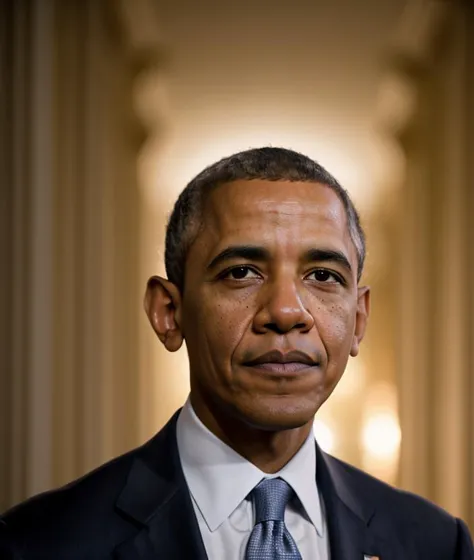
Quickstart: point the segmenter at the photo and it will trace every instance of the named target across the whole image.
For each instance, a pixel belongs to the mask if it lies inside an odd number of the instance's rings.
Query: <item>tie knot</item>
[[[284,514],[286,506],[292,496],[293,492],[292,488],[281,478],[275,478],[271,479],[266,479],[259,483],[254,489],[252,493],[255,506],[256,519],[255,524],[271,520],[278,521],[284,521]]]

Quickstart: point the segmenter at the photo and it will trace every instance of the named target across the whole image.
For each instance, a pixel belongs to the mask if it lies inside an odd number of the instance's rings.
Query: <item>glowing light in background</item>
[[[402,436],[398,420],[397,407],[397,395],[395,386],[387,383],[380,383],[369,389],[364,405],[364,411],[361,435],[361,440],[363,468],[372,474],[390,483],[395,483],[397,470],[401,439]]]
[[[363,428],[362,435],[363,446],[367,453],[374,457],[382,460],[393,457],[397,453],[401,440],[401,431],[397,419],[394,414],[386,412],[375,414],[367,419]]]
[[[335,435],[333,429],[324,421],[320,419],[316,419],[313,426],[313,431],[316,439],[319,445],[325,452],[329,453],[333,453],[335,448]]]
[[[269,132],[269,126],[265,126],[265,131],[259,130],[251,130],[251,126],[239,135],[221,136],[218,143],[210,139],[198,148],[194,148],[193,152],[173,170],[173,182],[178,181],[180,190],[193,177],[207,166],[223,157],[239,151],[254,147],[269,146],[282,146],[302,152],[309,156],[314,158],[336,175],[339,180],[349,188],[353,188],[358,181],[360,172],[355,163],[351,161],[342,147],[337,148],[328,144],[328,142],[315,141],[315,138],[309,138],[295,130],[277,130],[273,133]],[[216,129],[216,138],[219,133]]]
[[[155,203],[163,203],[163,198],[173,201],[186,184],[198,173],[221,158],[236,152],[254,147],[269,146],[281,146],[299,151],[318,161],[332,173],[358,201],[358,206],[368,203],[371,199],[373,183],[371,173],[371,160],[352,139],[338,137],[333,125],[322,123],[320,131],[308,130],[301,123],[279,118],[283,108],[275,108],[275,114],[267,109],[267,114],[257,115],[248,115],[244,112],[240,121],[225,115],[213,115],[208,110],[204,124],[198,119],[193,129],[200,132],[186,137],[179,136],[179,131],[175,131],[153,162],[148,174],[154,177],[152,191],[144,194],[152,201],[155,197]],[[222,122],[226,123],[225,131],[222,130]]]

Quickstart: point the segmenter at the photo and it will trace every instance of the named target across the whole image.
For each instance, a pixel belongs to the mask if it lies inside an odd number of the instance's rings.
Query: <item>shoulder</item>
[[[373,517],[371,522],[378,527],[382,527],[384,533],[393,533],[417,543],[420,550],[428,548],[435,551],[444,550],[456,550],[463,546],[473,555],[472,542],[465,524],[434,503],[416,494],[396,488],[336,458],[326,455],[326,460],[332,472],[339,471],[340,478],[350,490],[352,496],[360,503],[370,503],[373,509]]]
[[[61,488],[35,496],[13,508],[0,517],[0,557],[28,560],[48,558],[66,558],[70,560],[108,558],[118,544],[135,535],[140,528],[132,517],[124,512],[121,500],[127,491],[127,507],[131,510],[146,505],[155,498],[158,490],[167,490],[175,474],[177,460],[175,429],[178,411],[167,424],[150,440],[143,445],[101,466],[79,479]],[[150,490],[147,486],[151,479],[154,485]]]
[[[438,519],[446,521],[453,519],[451,515],[437,505],[422,497],[413,493],[392,486],[357,468],[331,456],[326,456],[329,460],[345,473],[345,479],[361,499],[369,499],[374,505],[378,511],[382,511],[387,510],[402,513],[404,517],[409,514],[428,516],[429,519]]]
[[[125,483],[137,450],[134,450],[103,465],[77,480],[61,488],[37,495],[7,511],[0,519],[0,551],[2,543],[10,542],[10,549],[15,548],[19,558],[63,557],[74,558],[97,558],[103,550],[102,558],[115,545],[118,535],[130,531],[130,524],[114,513],[114,505]],[[16,558],[11,550],[10,557]]]

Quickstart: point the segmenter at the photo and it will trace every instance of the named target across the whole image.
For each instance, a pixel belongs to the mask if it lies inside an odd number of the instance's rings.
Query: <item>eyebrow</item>
[[[241,246],[231,246],[225,249],[216,256],[212,260],[207,267],[208,270],[213,269],[224,261],[235,259],[243,259],[253,261],[269,261],[271,256],[269,251],[263,247],[248,245],[243,245]]]
[[[244,245],[232,246],[228,247],[222,251],[206,266],[209,271],[225,261],[235,259],[242,259],[252,261],[267,261],[271,260],[271,255],[270,251],[261,246]],[[345,268],[348,272],[352,273],[352,267],[349,260],[343,252],[337,250],[321,248],[321,249],[312,248],[305,252],[303,258],[304,262],[336,262]]]
[[[343,267],[349,272],[352,273],[352,267],[348,258],[342,251],[330,249],[315,249],[315,248],[307,251],[304,255],[304,260],[307,262],[334,262],[339,264]]]

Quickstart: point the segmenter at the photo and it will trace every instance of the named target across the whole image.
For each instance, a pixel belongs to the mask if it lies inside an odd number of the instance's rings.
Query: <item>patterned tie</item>
[[[264,479],[255,487],[252,493],[255,506],[256,522],[249,539],[246,552],[246,560],[302,560],[296,544],[285,525],[284,520],[285,508],[293,493],[292,489],[282,478]]]

